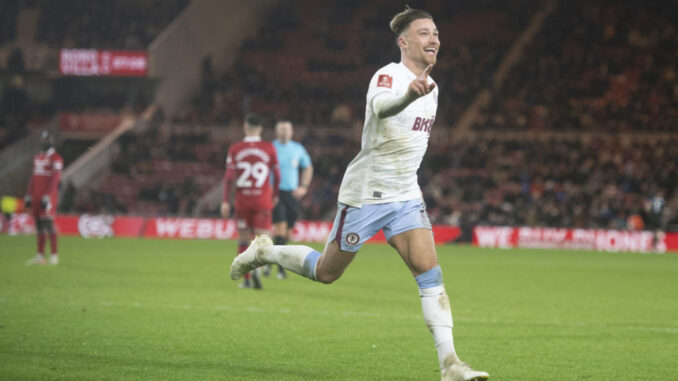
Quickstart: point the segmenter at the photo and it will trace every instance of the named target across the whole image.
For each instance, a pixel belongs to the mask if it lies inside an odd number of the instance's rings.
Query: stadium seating
[[[11,41],[15,38],[16,24],[18,16],[19,6],[18,2],[14,1],[4,1],[0,3],[0,46],[7,42]]]
[[[130,0],[103,2],[94,2],[86,0],[65,0],[60,2],[46,1],[37,1],[41,15],[37,35],[37,39],[52,46],[71,48],[124,49],[138,49],[145,50],[148,45],[160,32],[190,2],[186,0]]]
[[[665,199],[675,199],[678,176],[676,138],[626,141],[615,138],[531,140],[533,139],[507,140],[488,137],[478,141],[463,139],[451,145],[436,145],[432,146],[420,177],[430,216],[434,222],[477,225],[536,226],[627,229],[634,216],[646,216],[649,199],[662,191]]]
[[[127,213],[135,215],[192,215],[196,200],[221,180],[223,175],[224,163],[222,144],[207,142],[204,135],[172,135],[167,139],[157,133],[157,129],[141,134],[129,132],[120,139],[120,149],[109,173],[103,176],[90,186],[87,192],[78,192],[72,204],[63,206],[65,212],[83,213],[93,209],[104,213]],[[99,205],[94,204],[100,198],[110,199],[110,202]]]
[[[149,102],[146,95],[148,84],[137,84],[135,88],[127,80],[128,88],[120,90],[124,85],[107,82],[87,83],[81,78],[54,78],[54,73],[58,73],[58,49],[67,48],[122,49],[145,50],[147,46],[188,4],[189,0],[150,0],[134,1],[128,0],[99,2],[83,0],[46,1],[4,1],[0,3],[0,48],[7,44],[5,49],[0,50],[7,56],[0,60],[0,144],[0,149],[28,134],[28,127],[43,124],[59,111],[70,110],[81,112],[95,108],[118,111],[125,107],[138,111],[143,110]],[[17,36],[17,20],[23,8],[37,9],[38,20],[34,31],[28,31],[27,36],[35,36],[35,41],[14,41]],[[36,91],[52,95],[48,100],[42,95],[36,98]]]
[[[473,122],[470,134],[453,140],[433,140],[419,176],[433,222],[463,225],[518,225],[625,229],[646,215],[648,199],[662,191],[669,204],[675,204],[678,152],[670,133],[678,119],[678,95],[675,68],[678,34],[672,22],[678,18],[670,0],[660,0],[645,4],[623,0],[607,0],[596,2],[559,2],[499,88],[494,88],[492,78],[507,51],[544,3],[540,1],[430,0],[410,5],[430,10],[436,17],[442,40],[439,62],[432,74],[442,91],[435,129],[446,129],[453,125],[481,89],[489,90],[493,98]],[[121,140],[121,150],[109,173],[74,198],[70,211],[102,210],[117,213],[160,215],[191,215],[195,201],[221,180],[227,140],[210,140],[199,134],[158,133],[173,125],[206,126],[219,125],[238,130],[244,111],[255,111],[272,118],[290,117],[298,128],[296,137],[309,149],[316,173],[308,196],[302,200],[303,219],[332,219],[342,172],[359,148],[367,80],[380,65],[400,59],[385,17],[401,10],[402,4],[390,1],[290,0],[273,7],[256,37],[246,42],[237,53],[234,65],[224,72],[212,66],[209,56],[203,61],[201,86],[193,96],[193,101],[169,122],[151,128],[153,132],[128,134]],[[151,1],[105,4],[90,13],[77,10],[86,2],[74,0],[60,10],[48,1],[38,3],[56,16],[37,33],[42,41],[130,48],[148,43],[154,26],[166,24],[188,2],[179,0],[164,3],[148,29],[138,27],[146,22],[140,15],[158,3]],[[122,20],[133,20],[129,36],[106,37],[104,30],[114,28]],[[53,32],[69,12],[76,12],[77,26]],[[107,12],[117,15],[104,28],[92,25]],[[537,132],[543,135],[506,137],[506,130]],[[84,31],[87,36],[73,39]]]
[[[678,118],[678,92],[675,88],[676,76],[676,52],[678,48],[678,33],[675,28],[675,21],[678,14],[674,3],[669,1],[655,1],[647,3],[627,1],[577,2],[560,1],[558,8],[546,21],[542,30],[526,51],[520,63],[509,75],[503,87],[499,89],[491,104],[479,115],[474,125],[475,130],[552,130],[621,132],[630,131],[667,131],[675,129]]]
[[[392,61],[399,61],[399,54],[385,17],[401,10],[402,4],[385,1],[362,2],[337,0],[322,2],[296,0],[283,2],[273,9],[256,38],[244,44],[232,69],[220,75],[206,61],[203,72],[203,87],[195,97],[192,106],[178,114],[176,121],[211,124],[218,123],[225,124],[241,118],[244,109],[280,117],[288,117],[298,123],[348,126],[353,121],[362,119],[367,81],[378,68]],[[441,98],[438,120],[445,125],[451,125],[480,88],[487,85],[501,58],[536,8],[528,5],[529,1],[494,2],[465,0],[452,2],[430,1],[421,6],[440,16],[438,21],[442,43],[440,62],[432,75],[447,94]]]

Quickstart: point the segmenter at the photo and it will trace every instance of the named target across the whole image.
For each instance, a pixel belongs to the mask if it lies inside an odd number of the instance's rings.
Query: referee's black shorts
[[[298,219],[300,212],[300,206],[298,200],[294,198],[291,191],[281,191],[279,193],[279,199],[278,204],[274,207],[272,219],[274,224],[280,222],[287,222],[288,228],[293,228],[297,219]]]

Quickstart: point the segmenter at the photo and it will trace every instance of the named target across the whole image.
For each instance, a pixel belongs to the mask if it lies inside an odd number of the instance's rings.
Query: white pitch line
[[[212,306],[193,306],[188,304],[176,305],[149,304],[138,302],[123,302],[99,301],[100,306],[108,307],[161,308],[183,310],[210,310],[234,312],[247,312],[275,314],[319,315],[330,316],[375,318],[384,320],[395,319],[424,321],[420,314],[388,314],[369,312],[326,310],[295,310],[287,308],[277,309],[267,309],[256,307],[238,307],[218,305]],[[559,321],[538,321],[534,322],[494,319],[460,318],[455,316],[454,321],[467,323],[501,325],[525,325],[554,326],[572,328],[599,328],[606,329],[619,328],[628,330],[672,334],[678,334],[678,327],[639,326],[631,325],[600,324],[581,322],[568,323]],[[68,306],[80,306],[90,303],[81,301],[77,302],[69,301]],[[0,302],[7,302],[6,298],[0,296]]]
[[[646,331],[663,333],[678,334],[678,328],[660,327],[640,327],[628,326],[624,328],[631,330],[635,330]]]
[[[129,306],[151,308],[163,308],[189,310],[193,309],[200,310],[210,310],[234,312],[249,312],[273,314],[329,315],[331,316],[352,317],[362,317],[382,319],[424,320],[421,315],[407,314],[387,314],[367,312],[327,310],[293,310],[288,308],[278,309],[267,309],[256,307],[238,307],[218,305],[211,307],[195,307],[187,304],[181,305],[160,305],[144,304],[137,302],[129,303],[115,303],[107,301],[102,301],[100,305],[109,307],[116,306],[120,307]],[[467,323],[486,324],[523,325],[530,324],[530,325],[553,326],[573,328],[619,328],[629,330],[674,334],[678,334],[678,327],[637,326],[629,325],[600,324],[581,322],[566,323],[558,321],[544,322],[546,321],[530,322],[523,322],[495,319],[454,318],[455,321]]]

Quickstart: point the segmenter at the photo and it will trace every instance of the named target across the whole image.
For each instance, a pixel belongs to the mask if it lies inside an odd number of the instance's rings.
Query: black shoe
[[[259,275],[258,271],[253,271],[252,274],[251,278],[253,282],[253,288],[256,289],[261,290],[262,288],[262,284]]]
[[[287,279],[287,275],[283,267],[282,266],[278,266],[277,279],[284,280],[282,279]]]
[[[244,281],[239,284],[238,287],[241,288],[249,288],[253,287],[251,285],[250,279],[244,279]]]

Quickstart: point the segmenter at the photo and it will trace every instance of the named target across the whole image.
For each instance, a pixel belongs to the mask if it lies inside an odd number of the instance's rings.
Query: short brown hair
[[[405,10],[395,15],[390,22],[389,25],[391,29],[397,37],[415,20],[420,19],[429,19],[433,20],[431,14],[423,10],[409,8],[407,5]]]

